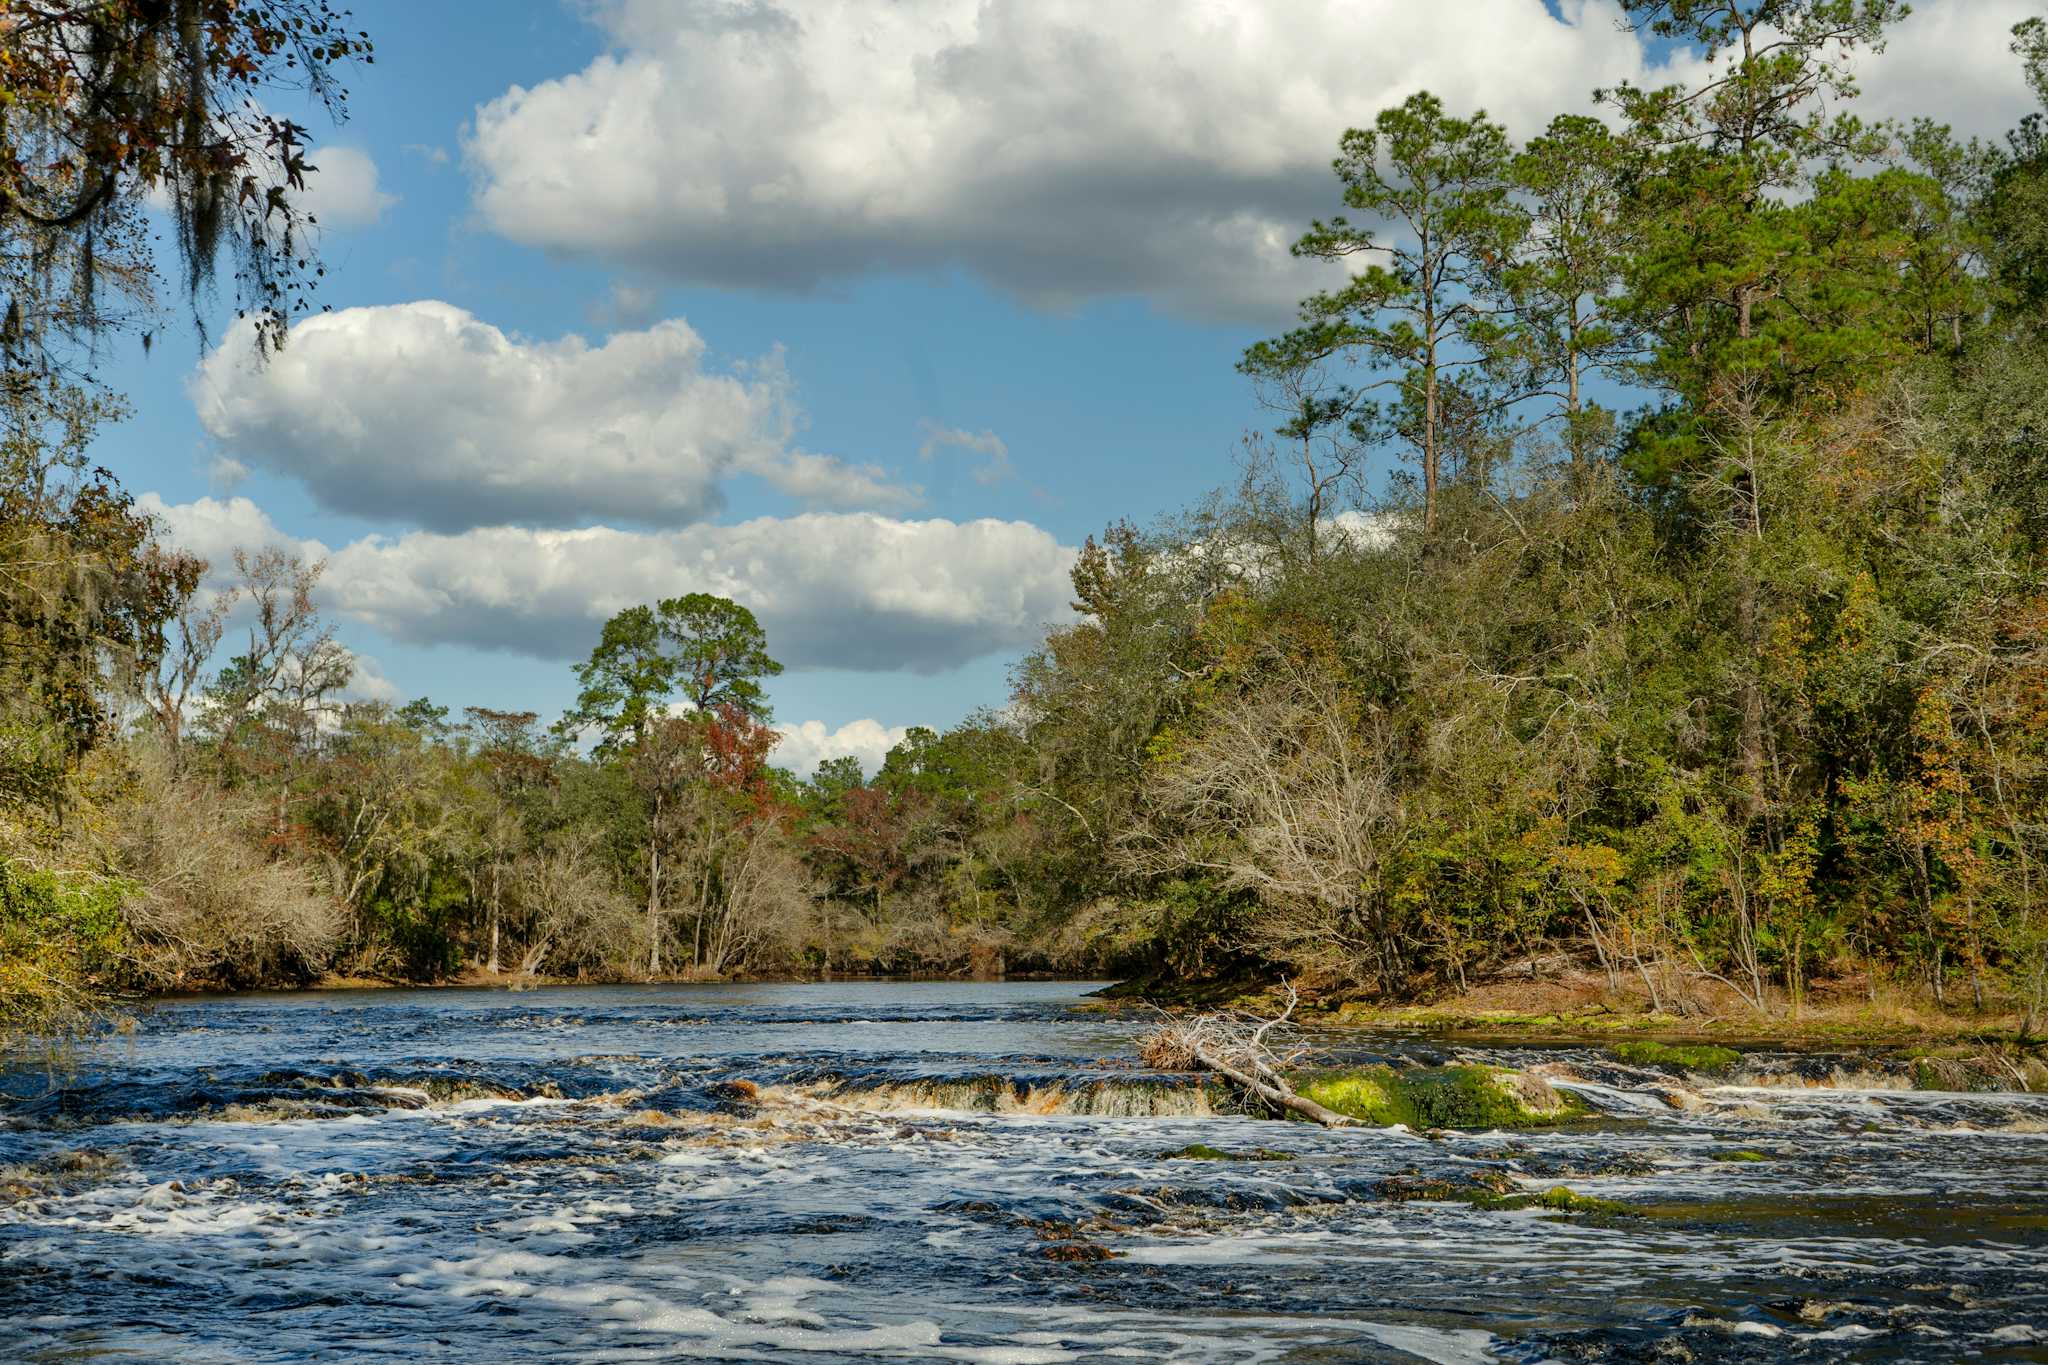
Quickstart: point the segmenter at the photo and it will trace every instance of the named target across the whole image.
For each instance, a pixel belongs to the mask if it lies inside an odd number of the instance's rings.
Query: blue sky
[[[1229,480],[1239,438],[1266,422],[1232,364],[1317,278],[1283,249],[1310,214],[1333,208],[1326,163],[1341,129],[1425,86],[1527,133],[1601,83],[1668,76],[1600,0],[1471,0],[1427,10],[1393,0],[1112,4],[1074,0],[610,0],[594,3],[356,0],[378,58],[355,74],[347,124],[310,120],[325,175],[329,317],[303,325],[281,363],[249,371],[219,303],[207,310],[222,352],[210,358],[175,317],[151,351],[115,354],[104,375],[138,414],[103,437],[99,456],[203,554],[271,538],[331,556],[326,601],[373,694],[559,712],[607,605],[701,589],[755,597],[776,654],[797,663],[771,689],[793,766],[845,749],[872,761],[902,725],[945,725],[1004,697],[1006,669],[1042,623],[1065,611],[1065,558],[1082,537],[1121,517],[1150,522]],[[1932,0],[1865,80],[1879,113],[1940,106],[1971,131],[1995,131],[2025,108],[2000,35],[2035,6],[2013,0]]]

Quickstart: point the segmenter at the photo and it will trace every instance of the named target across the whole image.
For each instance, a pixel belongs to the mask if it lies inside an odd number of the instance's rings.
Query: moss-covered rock
[[[1171,1152],[1163,1153],[1161,1159],[1170,1160],[1198,1160],[1248,1162],[1283,1162],[1295,1160],[1295,1153],[1261,1147],[1239,1152],[1228,1151],[1204,1144],[1196,1143]]]
[[[1713,1151],[1708,1154],[1710,1160],[1721,1163],[1762,1163],[1771,1159],[1764,1153],[1747,1149]]]
[[[1632,1212],[1630,1206],[1622,1202],[1578,1193],[1562,1184],[1529,1196],[1510,1196],[1496,1207],[1536,1207],[1567,1213],[1606,1216],[1626,1215]]]
[[[1368,1069],[1316,1073],[1290,1079],[1297,1093],[1333,1111],[1375,1126],[1385,1126],[1412,1121],[1412,1112],[1395,1099],[1399,1089],[1389,1068],[1377,1067]]]
[[[1537,1208],[1564,1213],[1609,1217],[1629,1214],[1634,1210],[1621,1202],[1580,1194],[1561,1184],[1542,1191],[1524,1190],[1502,1172],[1486,1172],[1462,1180],[1428,1179],[1396,1175],[1379,1184],[1380,1197],[1396,1201],[1456,1202],[1487,1210],[1512,1210]]]
[[[1648,1040],[1638,1040],[1617,1044],[1611,1050],[1618,1059],[1633,1065],[1680,1070],[1703,1075],[1717,1076],[1731,1073],[1742,1063],[1742,1055],[1733,1049],[1709,1044],[1670,1044]]]
[[[1400,1071],[1384,1066],[1313,1072],[1291,1078],[1298,1093],[1338,1113],[1375,1126],[1403,1125],[1417,1129],[1510,1129],[1548,1126],[1583,1115],[1587,1109],[1575,1096],[1556,1090],[1540,1077],[1507,1069],[1473,1065]]]

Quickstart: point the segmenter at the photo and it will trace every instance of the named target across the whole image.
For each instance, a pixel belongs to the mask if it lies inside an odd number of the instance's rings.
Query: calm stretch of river
[[[15,1069],[0,1090],[0,1360],[292,1361],[345,1356],[491,1361],[717,1359],[1399,1361],[2048,1359],[2048,1097],[1911,1093],[1856,1071],[1856,1059],[1754,1055],[1746,1084],[1672,1097],[1591,1049],[1339,1039],[1342,1050],[1403,1063],[1472,1059],[1545,1067],[1603,1111],[1601,1120],[1560,1132],[1428,1137],[1203,1115],[1199,1090],[1127,1068],[1143,1021],[1076,1011],[1081,985],[851,984],[337,993],[207,1000],[162,1007],[61,1078]],[[1394,1176],[1461,1179],[1485,1172],[1627,1202],[1642,1214],[1595,1217],[1390,1198]],[[1168,1157],[1188,1143],[1292,1151],[1294,1161],[1225,1163]]]

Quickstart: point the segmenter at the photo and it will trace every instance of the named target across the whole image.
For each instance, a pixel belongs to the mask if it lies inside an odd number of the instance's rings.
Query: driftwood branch
[[[1294,1092],[1280,1069],[1299,1056],[1298,1052],[1279,1059],[1272,1051],[1267,1040],[1278,1031],[1284,1031],[1299,1000],[1294,986],[1286,984],[1287,1005],[1279,1015],[1264,1019],[1233,1013],[1199,1015],[1186,1019],[1168,1019],[1140,1043],[1140,1055],[1149,1065],[1170,1070],[1206,1070],[1221,1076],[1252,1096],[1273,1107],[1300,1115],[1326,1127],[1352,1126],[1355,1121]]]

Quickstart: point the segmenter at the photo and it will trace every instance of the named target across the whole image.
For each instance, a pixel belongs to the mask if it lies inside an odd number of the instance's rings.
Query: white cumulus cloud
[[[1329,168],[1339,132],[1426,88],[1458,112],[1483,107],[1524,136],[1622,79],[1658,85],[1699,69],[1691,53],[1653,60],[1614,1],[1460,0],[1301,0],[1260,4],[1215,0],[604,0],[589,7],[612,44],[581,70],[510,90],[479,108],[465,143],[483,221],[515,241],[693,282],[798,288],[875,270],[963,268],[1041,305],[1136,293],[1185,315],[1273,322],[1325,274],[1286,251],[1311,218],[1338,207]],[[2003,35],[2037,0],[1938,0],[1918,6],[1884,56],[1865,63],[1875,111],[1947,110],[1971,131],[1995,132],[2028,109]]]
[[[849,756],[856,758],[870,777],[879,770],[889,750],[904,739],[909,727],[888,727],[871,718],[862,718],[830,730],[822,721],[812,720],[798,724],[775,726],[780,738],[771,753],[771,762],[805,779],[811,776],[822,761]]]
[[[655,533],[600,527],[565,531],[497,526],[448,535],[425,532],[363,538],[337,549],[286,535],[246,496],[169,504],[152,492],[137,503],[162,521],[171,540],[226,568],[234,549],[281,545],[328,564],[320,592],[328,608],[399,643],[460,645],[565,661],[586,656],[605,620],[625,607],[698,590],[728,597],[754,610],[768,634],[771,653],[790,667],[933,673],[1037,641],[1043,624],[1066,616],[1073,550],[1037,526],[1011,521],[899,520],[872,514],[809,514]]]
[[[308,160],[316,169],[306,178],[306,188],[295,200],[324,228],[359,228],[377,223],[387,209],[398,202],[398,197],[381,189],[377,165],[368,153],[350,146],[327,146],[309,155]]]
[[[1915,5],[1912,13],[1893,30],[1882,53],[1860,52],[1855,62],[1862,93],[1857,108],[1864,117],[1908,119],[1921,114],[1952,125],[1959,134],[1997,137],[2035,107],[2026,87],[2020,62],[2009,50],[2012,27],[2025,18],[2044,14],[2039,0],[1934,0]]]
[[[615,0],[593,8],[615,46],[581,71],[508,92],[479,108],[467,144],[481,217],[498,232],[521,242],[708,283],[796,286],[879,268],[966,267],[1002,287],[1047,305],[1103,294],[1144,294],[1187,314],[1268,319],[1289,308],[1312,276],[1286,249],[1312,216],[1335,205],[1329,163],[1341,130],[1426,87],[1460,110],[1483,106],[1527,132],[1559,110],[1586,106],[1592,86],[1654,73],[1611,0],[1565,0],[1558,19],[1538,0],[1464,0],[1445,6],[1394,0],[1303,0],[1283,5],[1194,0]]]
[[[680,319],[614,334],[598,345],[573,335],[552,341],[521,339],[442,301],[417,302],[328,313],[297,322],[283,351],[259,366],[240,323],[204,361],[188,386],[201,421],[229,459],[297,478],[332,510],[448,532],[509,523],[565,527],[599,519],[671,526],[702,520],[722,509],[724,481],[751,473],[808,504],[829,507],[910,505],[915,495],[889,484],[880,470],[800,450],[794,443],[801,421],[779,353],[726,371],[710,368],[706,341]]]
[[[168,504],[157,492],[144,492],[135,500],[139,510],[157,519],[172,544],[209,562],[208,582],[225,583],[232,579],[234,554],[239,549],[252,555],[266,548],[276,547],[314,561],[326,558],[328,549],[318,540],[294,537],[280,530],[256,502],[245,496],[204,497],[182,504]]]
[[[382,662],[372,655],[351,652],[352,673],[350,682],[342,693],[342,699],[352,701],[381,702],[396,704],[406,699],[400,688],[385,674]]]

